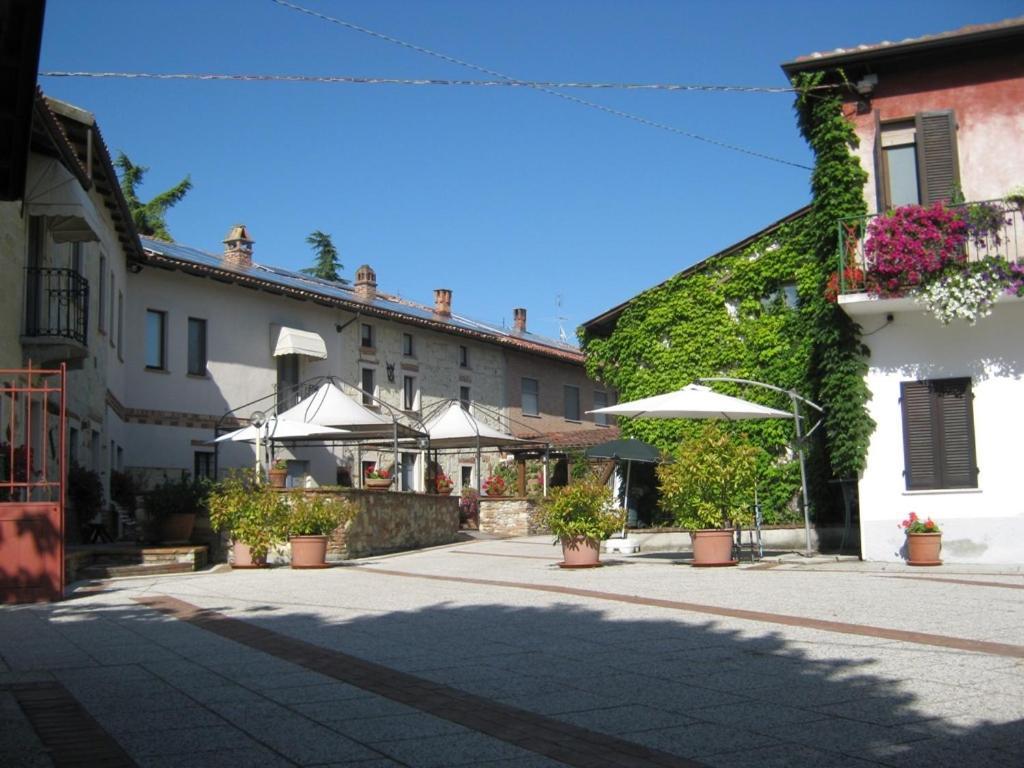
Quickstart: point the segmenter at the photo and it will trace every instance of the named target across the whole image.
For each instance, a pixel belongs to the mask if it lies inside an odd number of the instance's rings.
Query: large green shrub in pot
[[[579,537],[596,541],[604,540],[622,527],[624,511],[615,508],[610,489],[606,486],[595,481],[587,481],[554,488],[542,502],[541,519],[559,541]]]
[[[355,516],[357,509],[349,500],[332,495],[309,493],[298,490],[289,494],[289,509],[287,523],[287,528],[289,536],[328,536]]]
[[[661,489],[661,507],[673,516],[676,525],[691,530],[727,528],[733,525],[750,525],[753,521],[754,487],[758,458],[761,450],[746,440],[735,436],[715,421],[707,421],[694,439],[684,441],[674,453],[672,461],[659,465],[656,469]]]
[[[240,542],[248,546],[254,558],[264,558],[272,546],[285,540],[288,530],[288,506],[283,496],[267,484],[255,484],[248,478],[247,473],[234,473],[218,484],[210,494],[207,504],[210,511],[211,527],[217,531],[226,530],[233,541]]]

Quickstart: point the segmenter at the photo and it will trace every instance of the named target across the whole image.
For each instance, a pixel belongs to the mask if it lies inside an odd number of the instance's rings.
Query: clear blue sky
[[[297,269],[312,263],[305,236],[315,228],[331,233],[349,279],[363,262],[374,266],[381,289],[431,304],[433,288],[451,287],[456,312],[511,324],[513,306],[527,306],[531,331],[557,336],[559,313],[571,337],[577,325],[803,205],[809,200],[809,171],[728,151],[525,89],[409,86],[64,79],[40,77],[44,92],[95,112],[109,147],[151,168],[141,192],[144,200],[190,173],[195,187],[167,217],[175,240],[216,252],[232,223],[247,223],[254,238],[256,261]],[[300,5],[524,80],[663,82],[785,86],[779,63],[809,52],[916,36],[1021,15],[1020,0],[808,2],[649,0],[395,0],[391,1],[293,0]],[[40,70],[248,73],[478,79],[483,75],[262,0],[48,0]],[[812,158],[796,129],[791,95],[567,91],[575,95],[712,138],[809,166]]]

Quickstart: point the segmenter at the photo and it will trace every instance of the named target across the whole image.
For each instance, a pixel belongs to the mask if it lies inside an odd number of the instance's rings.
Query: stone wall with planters
[[[449,496],[352,490],[344,492],[344,497],[356,505],[359,511],[349,525],[333,533],[328,548],[328,560],[347,559],[453,543],[459,528],[458,497]]]
[[[505,536],[537,535],[548,532],[540,520],[540,507],[538,499],[521,497],[481,497],[479,501],[479,531],[486,533]]]

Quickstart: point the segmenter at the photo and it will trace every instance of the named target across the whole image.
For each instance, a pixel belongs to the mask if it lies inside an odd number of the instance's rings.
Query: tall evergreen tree
[[[317,230],[306,237],[306,242],[312,247],[316,254],[316,263],[312,267],[301,270],[302,272],[322,279],[340,282],[348,282],[341,278],[339,272],[343,267],[339,259],[337,250],[333,243],[330,234]]]
[[[114,164],[120,170],[120,185],[139,234],[150,236],[169,241],[174,241],[166,226],[165,217],[167,210],[179,202],[192,187],[190,176],[186,176],[181,182],[144,203],[139,199],[136,189],[141,184],[148,167],[133,164],[124,152],[119,152]]]

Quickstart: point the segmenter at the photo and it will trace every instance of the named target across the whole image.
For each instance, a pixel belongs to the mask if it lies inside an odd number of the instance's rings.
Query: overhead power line
[[[549,88],[705,92],[725,92],[767,94],[793,94],[797,89],[782,87],[706,84],[595,82],[564,82],[508,79],[488,80],[468,79],[420,78],[398,78],[334,75],[252,74],[228,73],[179,73],[64,71],[40,71],[39,76],[74,78],[153,79],[164,80],[209,80],[257,82],[302,82],[331,84],[441,86],[514,87],[540,89]]]
[[[583,99],[574,95],[563,93],[549,86],[537,84],[528,87],[570,102],[642,124],[726,149],[804,170],[813,170],[808,166],[708,137],[640,116]],[[363,34],[472,70],[503,81],[526,82],[499,72],[391,36],[284,0],[270,0],[275,4]]]

